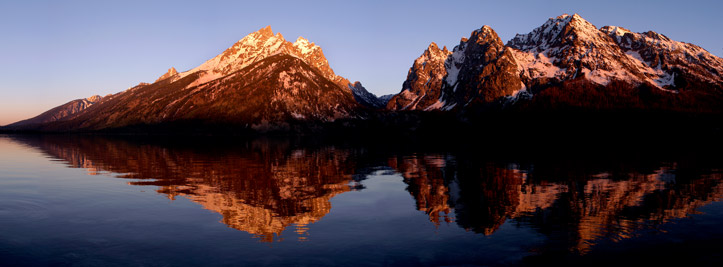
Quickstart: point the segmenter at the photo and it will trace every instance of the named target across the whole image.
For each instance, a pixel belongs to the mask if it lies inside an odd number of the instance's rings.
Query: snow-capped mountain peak
[[[298,51],[301,55],[306,55],[312,53],[318,49],[320,49],[320,47],[316,45],[312,42],[311,43],[306,39],[300,36],[297,39],[293,44],[293,45]]]
[[[645,66],[639,62],[632,56],[625,54],[612,38],[578,15],[564,15],[552,18],[528,34],[519,34],[506,44],[513,49],[520,69],[526,80],[536,79],[541,77],[550,78],[561,81],[582,77],[598,84],[605,85],[614,80],[621,80],[639,84],[646,81]],[[625,30],[616,28],[616,31],[624,34]]]
[[[344,87],[349,82],[345,79],[334,74],[320,47],[304,38],[300,37],[293,43],[286,41],[281,33],[274,34],[270,26],[267,26],[246,36],[227,49],[222,53],[197,67],[180,74],[180,78],[196,73],[200,73],[200,78],[186,87],[188,88],[217,79],[242,69],[254,63],[262,60],[276,54],[287,54],[298,58],[320,71],[326,78]]]
[[[519,91],[524,87],[518,76],[517,67],[513,55],[490,26],[486,25],[470,33],[469,38],[462,38],[452,53],[445,48],[440,50],[435,43],[430,44],[420,57],[416,59],[408,74],[407,80],[403,84],[402,91],[388,102],[387,108],[394,110],[448,110],[458,107],[463,107],[473,102],[484,102]]]
[[[554,46],[558,46],[562,43],[566,43],[576,41],[590,43],[599,43],[601,39],[605,39],[604,35],[591,23],[584,19],[579,14],[570,15],[564,14],[555,18],[550,18],[541,26],[535,29],[531,32],[527,34],[517,34],[513,39],[509,41],[508,45],[520,50],[527,51],[538,50],[535,52],[541,52]]]
[[[616,26],[605,26],[600,29],[603,33],[605,33],[609,35],[609,36],[614,37],[619,40],[622,37],[626,34],[629,34],[633,32],[625,28]]]
[[[421,56],[415,60],[400,93],[391,99],[387,107],[393,110],[415,109],[420,110],[445,109],[456,109],[474,103],[491,103],[504,97],[515,99],[520,96],[528,97],[542,85],[560,84],[570,81],[589,82],[602,86],[608,86],[614,81],[628,84],[632,86],[653,85],[667,93],[676,93],[681,88],[691,88],[711,86],[715,88],[723,87],[723,60],[692,44],[674,41],[664,35],[653,32],[636,33],[621,27],[607,26],[600,29],[577,14],[564,14],[550,19],[527,34],[518,34],[504,46],[492,27],[484,26],[476,30],[467,38],[462,38],[459,44],[450,52],[442,53],[435,43],[430,44]],[[435,58],[445,58],[443,66]]]
[[[318,70],[328,79],[335,83],[336,83],[343,87],[350,83],[345,79],[335,74],[324,55],[321,47],[312,42],[310,42],[306,39],[300,36],[293,44],[289,43],[292,47],[290,54],[299,58]]]
[[[516,62],[513,54],[505,45],[495,31],[489,25],[485,25],[470,34],[469,38],[462,39],[459,45],[454,48],[454,52],[449,56],[444,65],[448,73],[442,85],[442,94],[439,101],[444,103],[438,107],[434,106],[431,108],[451,109],[455,107],[463,107],[473,103],[483,102],[488,103],[501,96],[507,95],[520,90],[524,87],[518,75]]]
[[[287,43],[280,34],[274,35],[270,25],[259,30],[244,37],[222,53],[195,68],[181,74],[182,77],[201,71],[205,72],[202,78],[199,82],[203,83],[226,75],[239,70],[251,64],[276,53],[280,50],[286,49],[285,45]]]
[[[136,124],[148,125],[180,120],[210,121],[228,123],[261,131],[286,127],[289,121],[304,121],[327,122],[337,119],[357,116],[361,107],[352,91],[347,89],[348,80],[334,74],[319,46],[301,37],[293,43],[286,41],[281,33],[274,33],[270,27],[265,27],[246,36],[218,55],[191,70],[181,73],[172,68],[152,84],[141,84],[111,96],[112,101],[101,101],[96,105],[85,99],[78,100],[76,104],[69,105],[71,111],[78,113],[72,117],[64,116],[69,121],[64,125],[55,125],[51,127],[67,127],[89,129],[98,129],[120,127]],[[364,89],[359,82],[356,89]],[[371,93],[369,99],[377,100]],[[94,108],[86,109],[91,104]],[[87,111],[75,112],[82,109]]]
[[[620,27],[612,26],[605,26],[599,30],[610,36],[619,47],[629,56],[644,66],[644,71],[649,81],[661,88],[668,86],[675,86],[675,73],[684,74],[709,83],[717,84],[723,84],[723,59],[712,54],[697,45],[675,41],[662,34],[651,31],[636,33]]]
[[[415,62],[419,62],[421,64],[428,61],[440,61],[438,60],[444,61],[450,53],[445,46],[441,50],[436,43],[432,42],[430,44],[420,57],[415,60]]]

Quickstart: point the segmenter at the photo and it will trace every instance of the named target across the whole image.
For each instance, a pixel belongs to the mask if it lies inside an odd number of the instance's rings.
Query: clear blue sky
[[[0,121],[0,125],[31,117],[45,110],[74,99],[119,92],[140,82],[152,82],[172,66],[181,71],[191,69],[218,54],[246,35],[268,25],[292,42],[300,35],[321,46],[335,72],[353,81],[359,80],[372,92],[378,95],[398,92],[411,64],[432,41],[452,48],[464,37],[484,25],[491,25],[505,42],[518,33],[527,33],[548,19],[564,13],[577,13],[599,27],[610,25],[622,26],[638,32],[653,30],[676,40],[697,44],[719,56],[723,56],[723,18],[723,1],[711,0],[670,1],[666,0],[583,1],[354,1],[138,1],[34,1],[0,1]]]

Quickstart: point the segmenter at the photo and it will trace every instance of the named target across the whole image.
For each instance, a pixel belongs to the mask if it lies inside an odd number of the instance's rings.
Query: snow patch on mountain
[[[445,104],[445,102],[441,100],[438,100],[438,101],[424,109],[426,111],[433,110],[437,110],[443,108]]]
[[[296,41],[293,44],[294,47],[298,49],[300,55],[307,55],[316,51],[319,47],[312,43],[311,43],[306,39],[302,37],[298,37]]]
[[[560,68],[554,64],[555,58],[550,58],[546,56],[544,52],[535,54],[523,52],[515,49],[511,49],[518,65],[518,69],[522,74],[522,75],[533,79],[543,77],[550,78],[562,76],[568,70],[565,68]]]
[[[527,34],[518,34],[507,45],[516,48],[515,56],[518,61],[520,71],[530,80],[541,77],[554,78],[561,81],[582,77],[597,84],[605,85],[614,80],[625,81],[634,84],[639,84],[647,82],[655,84],[654,80],[658,78],[657,73],[641,61],[638,55],[632,54],[626,54],[616,42],[615,38],[609,36],[608,31],[615,36],[630,34],[629,30],[618,27],[606,28],[604,32],[575,13],[571,16],[566,14],[555,18],[550,18],[546,23]]]
[[[182,78],[195,73],[199,74],[198,80],[188,85],[186,89],[215,80],[245,68],[257,62],[269,57],[280,54],[284,54],[299,58],[322,73],[326,78],[343,87],[349,82],[342,77],[335,75],[324,56],[321,48],[315,44],[302,37],[298,37],[294,43],[286,41],[283,36],[279,33],[274,34],[269,26],[259,30],[246,36],[217,56],[192,69],[179,74],[178,79]]]
[[[447,72],[447,75],[444,81],[450,86],[454,86],[454,90],[456,90],[456,85],[461,66],[464,64],[465,58],[465,53],[464,53],[466,46],[466,42],[454,48],[453,52],[446,60],[444,64]]]
[[[692,44],[675,41],[662,34],[651,31],[640,33],[636,33],[617,26],[606,26],[599,29],[604,33],[612,37],[620,48],[633,57],[643,65],[648,79],[661,88],[674,85],[675,70],[683,72],[698,79],[712,83],[723,83],[723,59],[712,54],[700,47]]]
[[[658,79],[654,80],[655,83],[658,87],[663,88],[667,86],[670,86],[675,87],[675,73],[671,73],[671,74],[666,73],[662,75],[660,75]]]
[[[514,48],[524,51],[528,51],[536,50],[538,53],[555,47],[565,36],[561,36],[566,30],[571,28],[576,30],[577,34],[571,38],[577,38],[583,41],[595,41],[598,29],[595,26],[583,19],[577,14],[571,15],[564,14],[555,18],[549,18],[548,21],[528,34],[517,34],[510,42]]]

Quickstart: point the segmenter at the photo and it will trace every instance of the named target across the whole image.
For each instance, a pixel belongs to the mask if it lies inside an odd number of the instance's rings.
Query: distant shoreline
[[[466,117],[461,115],[441,112],[398,112],[361,119],[346,119],[323,123],[296,122],[287,124],[284,128],[263,132],[233,124],[213,124],[202,122],[180,122],[149,125],[139,125],[112,129],[61,131],[0,129],[0,134],[117,136],[198,137],[216,137],[250,139],[263,138],[292,138],[336,141],[385,142],[416,140],[420,142],[456,145],[472,144],[497,147],[512,146],[574,146],[578,144],[614,144],[621,145],[652,144],[710,145],[723,144],[723,131],[720,122],[723,116],[719,114],[700,114],[641,112],[561,112],[536,113],[496,112]]]

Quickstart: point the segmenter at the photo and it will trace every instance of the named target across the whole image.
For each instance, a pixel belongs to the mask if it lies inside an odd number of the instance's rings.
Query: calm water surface
[[[720,264],[723,245],[722,161],[693,153],[666,155],[636,151],[554,157],[544,152],[525,157],[478,150],[425,149],[419,146],[405,146],[306,144],[276,140],[233,141],[182,140],[80,136],[7,136],[0,136],[0,266],[34,265],[93,266],[267,265],[502,265],[566,263],[573,264],[604,264],[666,262],[671,260],[700,265]]]

